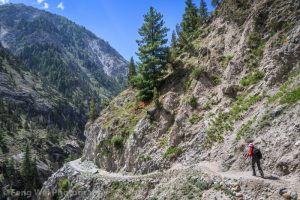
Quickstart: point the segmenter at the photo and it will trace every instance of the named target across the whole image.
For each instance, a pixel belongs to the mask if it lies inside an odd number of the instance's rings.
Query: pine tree
[[[192,1],[193,0],[186,0],[185,4],[186,2],[185,12],[183,15],[183,20],[181,23],[182,32],[190,36],[196,29],[198,24],[198,10],[196,6]]]
[[[41,184],[39,181],[38,177],[39,177],[38,175],[37,162],[35,157],[34,160],[33,160],[31,165],[32,177],[32,184],[33,188],[38,188],[42,185]]]
[[[153,95],[153,89],[158,86],[161,78],[162,78],[168,58],[168,47],[166,46],[167,42],[167,32],[169,31],[164,25],[163,15],[158,12],[151,6],[149,11],[144,17],[144,23],[139,30],[139,32],[141,39],[137,41],[139,47],[138,51],[138,55],[140,60],[139,67],[139,76],[136,77],[137,83],[137,87],[139,90],[138,98],[143,101],[152,99]]]
[[[178,43],[178,39],[175,31],[173,30],[171,38],[171,44],[170,53],[169,51],[170,55],[169,62],[172,63],[173,63],[175,59],[178,54],[178,49],[179,51],[178,47],[179,47]]]
[[[97,112],[96,111],[94,98],[93,97],[90,101],[89,112],[89,117],[91,120],[95,120],[97,117]]]
[[[134,86],[134,78],[136,75],[136,67],[133,57],[131,57],[129,65],[128,76],[128,85],[133,86]]]
[[[176,50],[178,45],[177,44],[178,40],[177,42],[177,36],[175,31],[173,30],[171,38],[171,48],[175,50]]]
[[[204,0],[200,0],[199,15],[200,23],[202,26],[205,22],[206,24],[206,22],[208,18],[208,14],[207,5],[205,1]]]
[[[25,185],[24,186],[25,189],[27,190],[31,190],[33,189],[32,184],[32,179],[33,179],[31,158],[29,145],[27,145],[26,148],[25,153],[21,167],[21,174]]]

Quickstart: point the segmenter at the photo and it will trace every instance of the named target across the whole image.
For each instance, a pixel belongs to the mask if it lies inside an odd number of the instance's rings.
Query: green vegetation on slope
[[[229,112],[223,113],[225,112],[222,112],[218,113],[218,114],[213,121],[211,126],[207,129],[207,134],[204,142],[205,146],[209,146],[213,144],[215,142],[222,142],[224,138],[223,139],[223,134],[227,131],[232,130],[232,128],[231,124],[240,119],[244,112],[248,110],[251,106],[260,101],[265,95],[266,94],[261,94],[261,95],[246,97],[241,97],[243,96],[238,97],[236,102],[234,103]]]
[[[289,76],[288,80],[282,84],[277,93],[268,99],[268,104],[270,104],[277,101],[279,99],[280,99],[279,103],[282,104],[288,103],[290,105],[298,101],[300,97],[299,92],[299,87],[294,88],[294,89],[290,87],[293,83],[295,79],[299,77],[300,73],[300,70],[299,70],[289,75]]]

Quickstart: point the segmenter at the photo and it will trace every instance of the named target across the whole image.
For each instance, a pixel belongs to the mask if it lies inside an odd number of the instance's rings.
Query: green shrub
[[[221,84],[221,80],[219,76],[217,74],[213,74],[211,77],[212,81],[215,86]]]
[[[289,78],[294,78],[300,75],[300,70],[298,70],[294,72],[289,75]],[[300,65],[300,61],[299,60],[298,65]]]
[[[110,154],[110,150],[111,140],[107,139],[102,141],[97,145],[97,147],[99,152],[101,156],[106,156]]]
[[[234,197],[235,195],[235,193],[226,187],[223,186],[219,184],[214,184],[213,187],[213,189],[218,191],[222,191],[228,196]]]
[[[169,136],[165,136],[161,138],[159,142],[159,146],[162,147],[168,146],[167,145],[169,140]]]
[[[204,145],[208,147],[212,145],[215,142],[223,142],[224,139],[223,135],[225,131],[233,130],[231,124],[235,122],[237,120],[241,118],[242,114],[246,111],[253,105],[262,99],[265,95],[266,94],[262,94],[262,95],[251,96],[247,98],[243,97],[238,97],[237,100],[232,107],[230,111],[231,112],[226,113],[220,112],[216,117],[212,123],[212,124],[206,131],[206,137],[204,143]]]
[[[172,158],[177,156],[182,153],[182,149],[180,147],[176,146],[172,147],[169,147],[166,151],[164,155],[165,158]]]
[[[210,110],[212,107],[212,102],[211,101],[207,101],[203,106],[202,108],[205,110]]]
[[[287,93],[286,94],[280,101],[280,104],[284,104],[286,103],[290,105],[296,103],[299,99],[300,101],[300,87],[297,87],[297,88]]]
[[[67,192],[69,188],[69,183],[68,179],[62,179],[61,181],[60,179],[59,186],[60,191],[65,192]]]
[[[246,59],[247,64],[246,67],[252,69],[258,67],[259,64],[263,56],[264,51],[265,47],[265,40],[263,40],[261,35],[259,33],[253,32],[249,34],[249,35],[247,43],[250,49],[250,50],[245,57]]]
[[[250,129],[250,126],[255,122],[256,118],[256,116],[251,120],[249,120],[245,125],[244,123],[238,132],[237,131],[236,139],[239,140],[243,137],[248,133],[249,133]]]
[[[119,135],[114,135],[116,136],[113,136],[111,140],[111,144],[115,145],[113,146],[117,148],[122,148],[123,146],[124,139],[123,136]]]
[[[244,78],[240,81],[240,84],[243,86],[247,86],[256,84],[265,77],[265,73],[258,70],[253,71],[249,76],[248,76]]]
[[[193,70],[191,74],[193,78],[197,80],[198,79],[199,79],[201,75],[203,75],[205,71],[204,70],[203,68],[197,68],[193,69]]]
[[[190,116],[189,121],[191,124],[195,124],[199,122],[203,117],[198,115],[194,113]]]
[[[183,88],[185,92],[188,91],[189,87],[190,87],[191,81],[189,78],[187,78],[182,81],[183,85]]]
[[[222,56],[221,60],[222,64],[222,66],[225,66],[223,67],[227,66],[234,56],[232,55],[224,55],[226,56]]]
[[[196,109],[194,108],[197,108],[198,104],[197,100],[198,100],[194,95],[190,98],[189,103],[189,104],[192,108]]]
[[[295,91],[290,91],[289,87],[293,82],[293,78],[298,77],[300,74],[300,70],[298,70],[289,75],[289,79],[284,83],[282,85],[277,93],[273,96],[268,99],[268,104],[272,103],[279,99],[281,99],[280,101],[281,105],[283,102],[290,104],[292,104],[296,102],[297,100],[297,89],[293,90]]]

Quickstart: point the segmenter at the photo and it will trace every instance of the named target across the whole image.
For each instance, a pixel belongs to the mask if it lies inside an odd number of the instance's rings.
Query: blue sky
[[[38,8],[45,9],[50,12],[62,15],[75,22],[86,27],[99,37],[107,41],[122,55],[128,60],[132,56],[136,57],[135,53],[137,49],[136,39],[139,38],[138,31],[143,22],[143,15],[148,11],[150,6],[154,7],[163,14],[166,22],[166,26],[172,30],[174,29],[177,23],[180,23],[185,5],[185,0],[0,0],[0,4],[4,2],[17,3],[23,3]],[[211,0],[206,0],[210,12],[213,8],[211,6]],[[198,7],[200,0],[194,0],[194,1]]]

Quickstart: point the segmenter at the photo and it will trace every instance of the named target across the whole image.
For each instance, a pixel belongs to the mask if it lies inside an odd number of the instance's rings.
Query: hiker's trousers
[[[262,168],[261,170],[260,159],[258,159],[252,158],[252,163],[253,175],[256,175],[255,166],[256,163],[258,168],[258,169],[262,177],[263,175],[264,177],[263,173]]]

